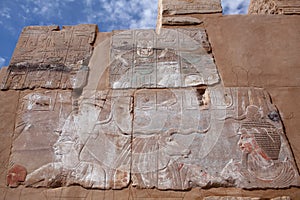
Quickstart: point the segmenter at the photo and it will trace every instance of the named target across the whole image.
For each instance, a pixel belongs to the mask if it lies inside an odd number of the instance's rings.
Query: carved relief
[[[300,14],[300,5],[298,1],[296,0],[264,0],[266,1],[258,0],[251,0],[248,11],[249,14],[284,14],[288,15],[293,14]]]
[[[24,28],[11,60],[6,76],[2,84],[1,89],[30,89],[42,87],[43,88],[58,89],[73,88],[71,83],[66,85],[64,83],[70,81],[64,79],[73,79],[69,73],[76,73],[82,69],[83,64],[87,63],[92,53],[93,47],[97,29],[96,25],[79,25],[77,26],[65,26],[61,31],[57,26],[37,27],[28,27]]]
[[[70,105],[66,107],[58,102],[72,102],[64,100],[67,96],[54,91],[29,93],[22,98],[22,102],[18,116],[11,160],[25,167],[28,172],[24,185],[35,187],[57,187],[78,184],[88,188],[117,189],[127,187],[130,182],[134,185],[141,188],[149,188],[185,190],[194,187],[209,187],[214,184],[247,188],[282,188],[297,184],[298,173],[286,140],[279,115],[276,109],[270,102],[269,98],[264,90],[256,88],[239,88],[198,87],[189,89],[155,89],[99,91],[78,98],[78,109],[74,111],[74,106]],[[26,137],[38,138],[40,133],[53,134],[45,141],[49,146],[43,148],[49,154],[39,161],[32,163],[22,159],[29,152],[38,155],[42,148],[34,138],[30,143]],[[52,116],[57,119],[48,124]]]
[[[52,151],[52,147],[60,132],[60,120],[62,121],[66,119],[71,110],[71,93],[66,91],[54,91],[56,90],[48,91],[39,90],[37,91],[22,91],[19,102],[19,106],[16,119],[13,141],[12,153],[10,159],[11,164],[15,163],[21,165],[26,169],[28,174],[32,172],[34,169],[38,168],[44,164],[52,161],[51,153]]]
[[[210,85],[218,82],[219,79],[212,55],[210,53],[210,46],[204,29],[183,29],[176,30],[166,29],[162,29],[158,36],[153,30],[147,30],[125,31],[114,35],[112,40],[110,72],[110,81],[111,87],[115,89],[128,88],[161,88],[168,87],[173,88],[193,86],[204,84]]]
[[[129,92],[118,92],[110,93],[107,91],[95,92],[92,96],[80,100],[78,111],[74,110],[67,115],[62,112],[56,117],[60,120],[50,128],[56,133],[57,138],[48,154],[52,155],[52,159],[43,165],[36,165],[30,169],[25,181],[25,186],[38,187],[56,187],[67,186],[77,184],[87,188],[114,189],[120,189],[126,187],[129,183],[130,179],[131,149],[131,123],[132,119],[131,114],[131,96]],[[24,104],[26,110],[30,110],[32,115],[35,110],[42,110],[35,107],[37,101],[39,106],[54,105],[49,96],[43,96],[35,93],[26,98],[30,100]],[[24,131],[26,128],[21,131],[20,135],[24,138]],[[34,135],[33,130],[26,134]],[[44,124],[47,120],[39,122]],[[26,163],[27,169],[30,163]],[[46,108],[42,111],[49,111]]]
[[[79,25],[77,26],[64,26],[60,31],[58,26],[31,26],[24,28],[21,35],[15,51],[12,57],[11,62],[12,65],[22,62],[38,64],[49,64],[58,63],[67,65],[71,64],[75,64],[79,61],[84,60],[90,57],[91,55],[92,48],[91,44],[93,44],[97,30],[96,25]]]
[[[231,159],[222,171],[222,176],[229,180],[235,180],[235,184],[240,187],[246,188],[267,187],[287,187],[290,185],[297,184],[298,173],[294,163],[293,157],[290,152],[284,133],[281,121],[277,109],[271,104],[267,95],[262,89],[241,89],[238,92],[239,100],[238,107],[239,115],[234,120],[238,122],[238,127],[236,130],[237,135],[239,135],[239,139],[237,143],[237,147],[242,155],[237,160]]]
[[[87,79],[89,71],[89,67],[80,64],[67,67],[63,65],[41,65],[37,66],[28,64],[21,64],[23,63],[13,66],[11,65],[8,70],[6,76],[3,81],[1,86],[3,90],[12,89],[18,89],[16,90],[25,89],[43,88],[54,89],[76,89],[84,87],[87,82]]]
[[[15,165],[23,166],[21,176],[16,178],[11,175],[7,182],[13,187],[22,184],[31,187],[59,187],[77,185],[87,188],[110,189],[121,189],[131,185],[141,188],[150,188],[184,190],[195,187],[232,186],[244,188],[282,188],[298,185],[299,175],[285,136],[279,113],[264,90],[259,88],[224,88],[220,82],[205,30],[201,29],[180,29],[176,30],[162,29],[161,34],[157,35],[151,30],[124,31],[117,33],[112,37],[110,53],[109,76],[110,89],[98,91],[86,88],[88,77],[95,74],[89,72],[89,68],[81,63],[75,64],[12,64],[5,80],[4,89],[36,89],[22,91],[17,116],[11,158],[11,169]],[[22,39],[20,44],[33,51],[40,42],[44,42],[49,49],[59,47],[53,52],[53,57],[47,56],[50,62],[61,62],[58,54],[64,55],[65,63],[72,63],[81,53],[89,50],[88,44],[93,43],[94,36],[93,32],[86,32],[79,27],[65,27],[63,31],[51,32],[51,37]],[[71,57],[60,50],[65,44],[69,49],[76,48]],[[39,31],[42,35],[46,30],[37,28],[34,32]],[[73,89],[64,91],[54,90],[54,88]]]
[[[286,187],[290,185],[297,185],[298,173],[284,135],[280,118],[276,117],[276,108],[271,104],[267,95],[262,89],[252,88],[226,88],[222,93],[216,88],[208,88],[205,92],[169,89],[159,90],[140,90],[135,93],[132,160],[133,184],[141,188],[178,189],[187,189],[193,187],[206,187],[215,184],[247,188],[266,187]],[[220,155],[220,151],[232,153]],[[224,94],[224,98],[220,97],[220,93]],[[234,144],[237,140],[238,145]]]

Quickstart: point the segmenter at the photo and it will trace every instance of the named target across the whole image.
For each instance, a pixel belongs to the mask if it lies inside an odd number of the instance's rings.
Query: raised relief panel
[[[132,165],[133,185],[144,188],[150,188],[155,187],[161,189],[185,189],[189,188],[185,175],[179,173],[183,165],[182,160],[189,160],[192,153],[190,148],[196,137],[204,138],[206,134],[210,134],[211,118],[211,113],[209,112],[210,104],[208,96],[208,91],[204,88],[192,89],[183,90],[179,89],[141,90],[135,93],[133,132]]]
[[[224,178],[229,181],[234,181],[233,185],[244,188],[284,188],[293,185],[299,185],[298,181],[299,175],[291,152],[286,138],[284,132],[283,126],[278,112],[274,105],[271,104],[269,96],[263,89],[249,88],[236,88],[232,90],[233,98],[237,98],[237,116],[235,117],[227,116],[227,121],[232,121],[238,125],[235,132],[238,136],[237,149],[236,155],[240,155],[239,156],[230,160],[222,170],[221,175]]]
[[[112,189],[120,189],[128,186],[130,182],[131,154],[132,110],[132,93],[129,91],[100,91],[92,93],[90,96],[85,96],[78,99],[78,105],[71,105],[70,102],[74,102],[75,98],[71,96],[71,92],[66,91],[62,92],[53,90],[49,91],[42,90],[33,92],[23,92],[20,101],[20,107],[18,113],[10,163],[16,165],[21,165],[27,172],[26,180],[10,180],[11,187],[16,187],[20,181],[27,186],[32,187],[60,187],[74,185],[80,185],[86,188]]]
[[[59,91],[53,90],[49,91],[41,90],[37,90],[33,91],[22,91],[19,100],[19,106],[16,119],[15,128],[13,139],[10,161],[11,164],[23,166],[27,171],[27,175],[28,175],[38,168],[45,164],[53,161],[52,153],[53,151],[53,146],[58,137],[61,132],[60,129],[61,125],[60,122],[67,118],[72,109],[70,102],[71,102],[71,92],[65,91]]]
[[[131,183],[140,188],[150,188],[184,190],[196,187],[210,187],[217,185],[229,187],[252,188],[285,188],[291,186],[298,186],[299,175],[285,135],[281,120],[277,110],[264,90],[259,88],[223,88],[219,86],[203,87],[163,89],[115,90],[99,91],[80,96],[72,96],[70,92],[46,91],[22,92],[15,131],[11,157],[11,167],[18,165],[22,167],[27,174],[24,184],[31,187],[57,187],[77,184],[87,188],[111,189],[119,189],[127,187]],[[23,182],[22,175],[20,179],[10,183],[15,187],[17,182]]]
[[[133,185],[144,188],[173,189],[182,190],[194,187],[209,187],[214,184],[226,186],[234,186],[244,188],[283,188],[293,185],[298,185],[299,175],[286,139],[278,112],[271,103],[267,93],[263,89],[253,88],[215,88],[173,89],[150,89],[138,90],[134,97],[134,108],[132,162],[132,177]]]
[[[31,26],[24,28],[22,32],[16,48],[12,57],[10,64],[16,64],[22,62],[34,64],[52,64],[56,63],[65,64],[76,64],[78,61],[86,59],[90,57],[92,49],[92,45],[95,39],[97,29],[96,25],[78,25],[76,26],[64,26],[60,31],[58,26]],[[77,56],[75,60],[68,58],[73,56]],[[79,50],[82,53],[78,53]]]
[[[72,67],[66,67],[63,65],[42,65],[36,66],[32,64],[22,64],[20,65],[10,66],[7,71],[2,83],[1,88],[2,90],[13,89],[19,90],[24,89],[44,88],[51,89],[76,89],[80,87],[84,87],[87,82],[89,71],[89,67],[80,64],[76,65],[72,65]]]
[[[210,51],[210,46],[204,29],[180,29],[176,30],[168,29],[162,29],[158,36],[153,30],[141,30],[125,31],[115,34],[112,39],[110,62],[109,71],[110,69],[110,84],[113,89],[138,88],[175,88],[202,85],[211,85],[219,82],[219,78],[213,58]]]
[[[86,127],[82,127],[82,131],[79,131],[81,140],[85,144],[80,155],[81,160],[99,164],[105,173],[103,185],[100,187],[95,185],[91,188],[114,189],[121,189],[126,187],[129,185],[131,177],[130,173],[131,167],[131,151],[132,117],[132,104],[133,100],[131,91],[118,91],[114,91],[96,92],[95,97],[95,102],[99,102],[98,106],[91,105],[87,102],[81,104],[81,112],[82,114],[87,107],[90,111],[85,113],[90,113],[90,119],[88,119],[89,123],[85,122],[87,120],[84,114],[81,117],[83,121],[78,124],[83,125],[87,124]]]
[[[209,0],[211,1],[203,0],[162,0],[162,5],[160,5],[162,8],[162,13],[165,14],[173,15],[180,14],[192,14],[196,13],[201,14],[218,13],[222,13],[221,1],[219,0]]]
[[[72,74],[80,73],[81,66],[87,63],[92,53],[94,40],[96,36],[97,26],[95,25],[79,25],[75,26],[66,26],[61,30],[56,26],[32,26],[24,28],[17,45],[12,58],[5,78],[0,89],[28,89],[40,88],[59,89],[72,88]]]

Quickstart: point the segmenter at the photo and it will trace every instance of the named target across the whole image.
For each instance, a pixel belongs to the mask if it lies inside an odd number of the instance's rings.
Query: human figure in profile
[[[26,177],[25,184],[26,186],[39,187],[57,187],[73,185],[80,185],[87,188],[98,188],[105,189],[106,185],[106,175],[104,169],[100,165],[93,163],[82,161],[80,159],[80,153],[84,145],[80,142],[80,138],[77,136],[74,124],[74,120],[72,114],[68,119],[67,119],[62,132],[57,141],[53,146],[55,157],[55,161],[47,164],[37,169],[31,173]]]
[[[247,187],[259,186],[264,187],[287,187],[293,184],[294,178],[298,173],[292,163],[289,159],[288,155],[280,155],[281,151],[281,139],[282,129],[277,127],[272,123],[264,119],[258,107],[252,105],[247,107],[246,115],[246,119],[242,121],[240,128],[238,129],[238,133],[240,136],[238,143],[239,148],[242,152],[242,156],[241,160],[237,162],[233,160],[230,160],[222,171],[221,175],[227,180],[234,181],[238,186]],[[279,123],[278,121],[273,123]]]

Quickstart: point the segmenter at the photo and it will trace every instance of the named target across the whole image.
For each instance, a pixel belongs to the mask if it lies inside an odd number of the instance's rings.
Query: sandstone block
[[[248,11],[249,14],[283,14],[287,15],[296,14],[300,14],[300,4],[298,0],[251,0]]]
[[[159,8],[161,9],[162,14],[167,14],[172,15],[183,14],[204,13],[221,13],[222,9],[220,0],[209,0],[211,1],[199,0],[161,0],[159,4]]]
[[[126,31],[115,34],[112,38],[112,42],[110,58],[110,87],[114,89],[137,88],[163,88],[168,87],[173,88],[195,86],[203,84],[207,85],[211,85],[219,82],[219,78],[216,67],[214,63],[206,33],[204,29],[180,29],[176,30],[168,29],[162,29],[160,34],[156,34],[153,30],[146,30]]]
[[[164,17],[162,20],[162,25],[197,25],[203,23],[203,21],[197,18],[193,17]]]

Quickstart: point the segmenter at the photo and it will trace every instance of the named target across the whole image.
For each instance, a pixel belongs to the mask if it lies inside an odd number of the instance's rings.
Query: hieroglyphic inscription
[[[49,64],[58,63],[67,65],[71,64],[75,64],[79,61],[86,60],[91,56],[92,50],[92,45],[95,39],[97,29],[96,25],[79,25],[75,26],[64,26],[60,31],[58,26],[33,26],[25,27],[22,32],[11,60],[10,64],[16,64],[22,62],[37,64]]]
[[[268,187],[286,187],[290,185],[297,185],[298,173],[284,135],[283,128],[277,110],[271,103],[267,94],[264,90],[256,88],[225,88],[222,92],[215,88],[199,89],[195,90],[165,89],[139,90],[135,95],[132,153],[132,174],[133,184],[142,188],[177,189],[186,189],[197,186],[204,187],[210,184],[230,185],[245,188]],[[221,156],[220,152],[227,152]]]
[[[97,29],[97,25],[79,25],[77,26],[66,26],[61,30],[56,26],[38,27],[27,27],[23,30],[12,58],[5,77],[2,81],[1,89],[30,89],[42,87],[42,88],[59,89],[74,88],[74,81],[83,81],[82,78],[75,80],[77,75],[82,76],[83,71],[87,77],[88,70],[86,66],[92,53],[92,51]]]
[[[11,65],[8,69],[6,75],[2,81],[1,88],[2,90],[13,89],[32,89],[36,88],[59,89],[74,89],[79,88],[85,86],[89,72],[89,68],[80,64],[76,65],[72,65],[71,67],[67,67],[63,65],[42,65],[36,66],[32,64],[28,64],[24,65]]]
[[[163,88],[168,87],[172,88],[194,86],[203,84],[208,85],[216,83],[219,81],[217,70],[212,56],[210,53],[210,46],[204,29],[183,29],[176,30],[166,29],[162,29],[158,36],[153,30],[146,30],[126,31],[117,33],[113,36],[111,48],[110,81],[111,87],[115,89],[122,88]]]
[[[142,188],[150,188],[183,190],[195,187],[208,187],[215,184],[220,185],[247,188],[263,188],[274,187],[279,188],[297,185],[298,172],[288,145],[277,109],[272,105],[267,93],[263,89],[255,88],[225,88],[217,86],[166,89],[162,88],[130,90],[112,90],[91,92],[79,97],[73,97],[69,91],[61,92],[53,90],[26,91],[22,92],[16,125],[10,164],[22,166],[28,172],[24,185],[34,187],[58,187],[76,184],[89,188],[114,189],[120,189],[128,186],[131,181],[134,186]],[[25,159],[35,154],[35,160]],[[151,50],[143,53],[152,54]]]

